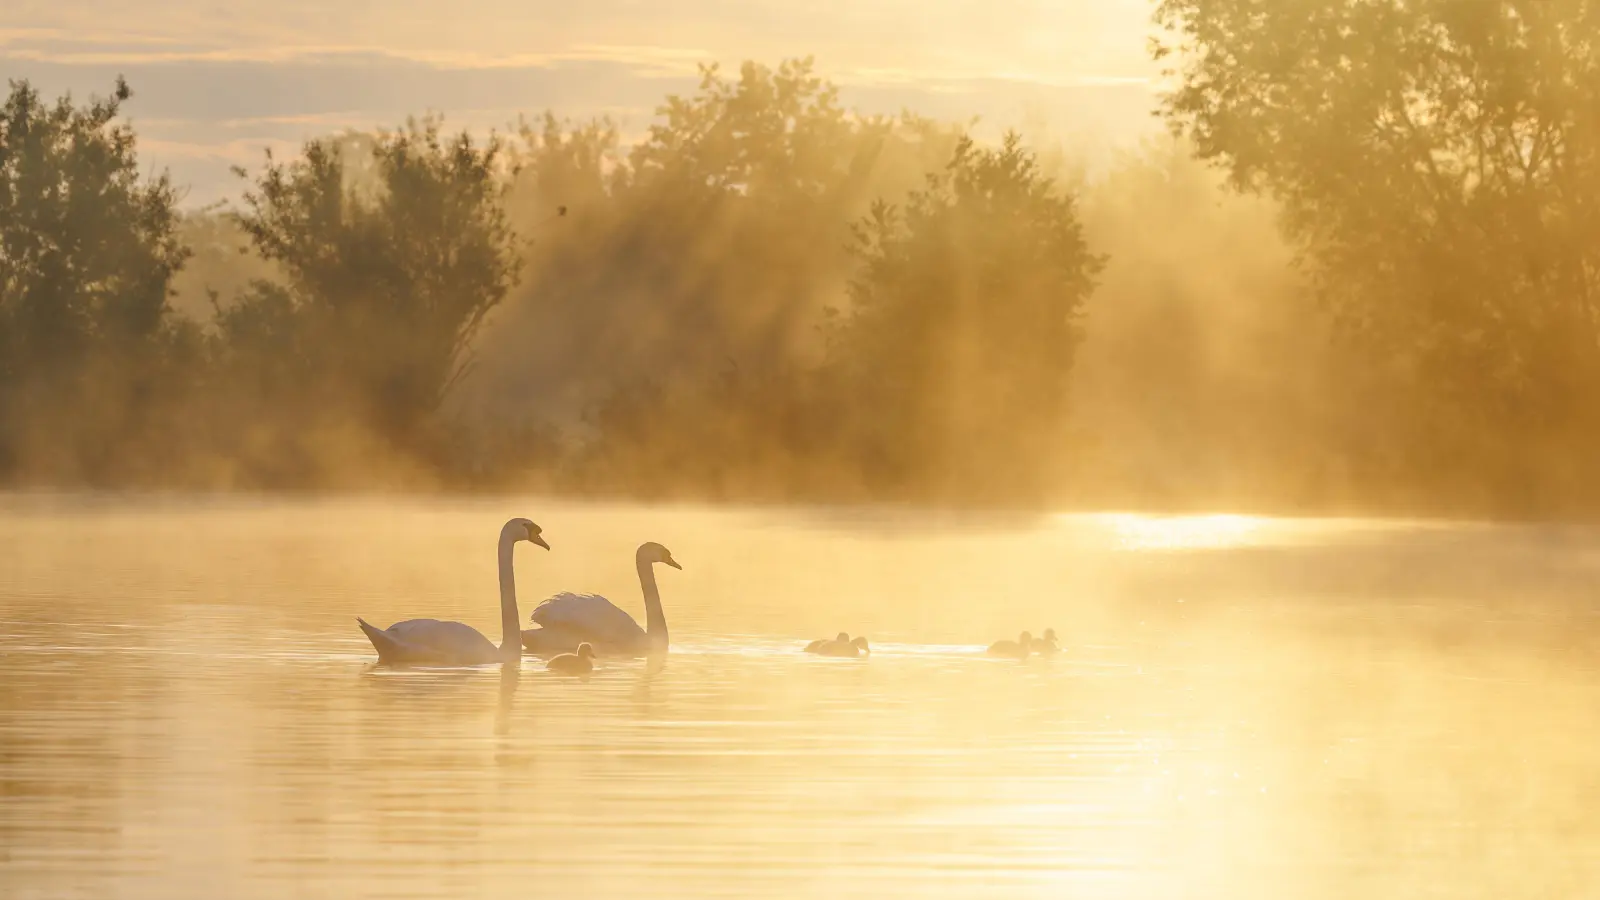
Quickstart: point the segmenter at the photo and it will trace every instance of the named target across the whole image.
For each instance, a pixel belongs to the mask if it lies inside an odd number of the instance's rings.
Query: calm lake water
[[[1600,534],[1579,528],[1120,516],[1020,518],[587,506],[539,501],[283,501],[11,497],[0,499],[0,895],[9,898],[523,898],[545,896],[1263,898],[1600,897]],[[673,645],[664,667],[605,660],[589,682],[558,678],[530,658],[520,670],[381,671],[354,617],[384,625],[413,615],[460,619],[499,639],[494,544],[503,520],[521,514],[538,521],[554,550],[516,549],[523,620],[538,600],[560,589],[601,591],[643,620],[631,551],[642,540],[663,542],[686,568],[659,571]],[[1049,627],[1061,634],[1064,653],[1023,663],[984,658],[987,642]],[[872,639],[869,660],[821,659],[798,652],[805,641],[843,630]]]

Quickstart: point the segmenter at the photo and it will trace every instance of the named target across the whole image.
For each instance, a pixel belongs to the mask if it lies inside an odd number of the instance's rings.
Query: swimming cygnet
[[[858,637],[851,639],[848,633],[841,632],[832,640],[820,639],[812,642],[805,647],[805,652],[834,657],[846,657],[853,658],[865,654],[870,654],[870,648],[866,637]]]
[[[847,643],[851,640],[847,632],[840,632],[834,639],[818,639],[811,642],[804,648],[804,651],[810,653],[821,653],[826,646],[835,643]]]
[[[560,654],[549,659],[547,666],[549,670],[558,674],[575,675],[583,675],[591,673],[593,669],[594,650],[590,644],[586,642],[578,645],[575,653]]]
[[[988,655],[1022,659],[1026,657],[1033,647],[1033,638],[1029,632],[1025,631],[1020,634],[1018,641],[1005,640],[997,641],[988,648]]]
[[[1041,638],[1034,639],[1030,645],[1031,652],[1040,655],[1050,655],[1059,652],[1056,634],[1053,628],[1047,628]]]

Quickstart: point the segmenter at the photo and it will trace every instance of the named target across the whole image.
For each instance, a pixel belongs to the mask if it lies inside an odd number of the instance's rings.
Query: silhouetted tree
[[[303,406],[313,390],[322,405],[359,417],[380,434],[407,447],[417,447],[435,410],[469,365],[469,345],[481,322],[518,281],[520,260],[503,205],[506,177],[499,138],[479,147],[466,133],[444,138],[433,120],[366,142],[311,140],[299,160],[284,164],[271,159],[245,195],[245,210],[238,218],[260,255],[282,267],[283,285],[260,282],[219,323],[232,356],[247,369],[270,373],[272,390]],[[353,180],[352,166],[370,164],[371,176]]]
[[[1592,480],[1593,454],[1600,450],[1600,55],[1600,5],[1576,0],[1509,0],[1484,4],[1450,0],[1344,0],[1266,4],[1234,0],[1162,0],[1156,16],[1167,32],[1154,54],[1174,59],[1178,85],[1164,100],[1171,127],[1192,137],[1201,156],[1221,164],[1237,187],[1266,192],[1282,202],[1286,231],[1298,244],[1331,314],[1366,357],[1350,376],[1365,383],[1379,425],[1359,451],[1390,467],[1393,477],[1426,481],[1444,475],[1519,493],[1541,480],[1554,485],[1547,499]]]
[[[528,286],[482,344],[485,366],[498,376],[474,380],[472,394],[489,394],[503,421],[529,400],[511,386],[537,383],[545,415],[587,437],[583,468],[595,479],[712,493],[732,483],[783,485],[821,429],[808,424],[804,394],[819,353],[815,330],[822,309],[842,294],[854,264],[848,251],[849,225],[879,193],[901,194],[947,158],[959,129],[908,116],[893,120],[853,115],[839,105],[836,89],[815,74],[809,60],[791,60],[774,67],[748,63],[732,74],[708,65],[695,93],[668,98],[647,138],[626,153],[606,121],[566,128],[550,118],[522,133],[519,180],[511,204],[535,236]],[[569,217],[554,218],[557,206],[570,206]]]
[[[0,116],[0,472],[26,461],[93,480],[113,469],[118,441],[133,427],[153,393],[165,340],[173,336],[166,321],[169,283],[188,255],[175,238],[175,192],[165,174],[147,179],[139,171],[134,132],[116,119],[132,92],[120,78],[111,95],[78,107],[67,96],[47,104],[27,81],[13,82]]]
[[[132,133],[114,119],[125,92],[78,110],[13,87],[0,146],[0,468],[9,453],[12,479],[295,488],[365,484],[514,487],[695,498],[1059,502],[1062,477],[1093,484],[1091,503],[1170,505],[1374,498],[1381,481],[1431,483],[1431,499],[1466,495],[1471,481],[1582,485],[1600,448],[1592,395],[1595,199],[1600,196],[1600,119],[1583,15],[1570,3],[1447,4],[1442,0],[1269,4],[1172,0],[1161,7],[1186,63],[1166,114],[1191,137],[1080,186],[1014,136],[985,149],[954,123],[852,114],[807,60],[704,71],[697,89],[667,101],[647,137],[629,148],[610,121],[534,120],[505,145],[442,135],[431,121],[393,134],[337,133],[256,172],[238,213],[200,210],[174,221],[170,185],[136,177]],[[1310,316],[1284,242],[1269,233],[1278,212],[1333,317]],[[1192,146],[1240,185],[1280,199],[1221,198]]]
[[[1015,501],[1037,493],[1071,449],[1061,443],[1068,379],[1079,334],[1077,319],[1104,261],[1087,247],[1072,196],[1043,174],[1017,134],[1009,133],[999,149],[982,149],[969,139],[961,141],[945,171],[929,176],[926,188],[912,194],[903,209],[880,202],[856,228],[856,251],[864,267],[849,291],[853,305],[834,327],[831,354],[838,405],[854,424],[852,452],[864,455],[875,482],[963,497],[1004,495]]]

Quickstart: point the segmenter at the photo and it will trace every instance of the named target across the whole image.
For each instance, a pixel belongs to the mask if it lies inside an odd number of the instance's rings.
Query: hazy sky
[[[290,148],[309,135],[348,125],[393,124],[409,114],[438,110],[457,125],[498,126],[548,108],[573,117],[610,112],[631,129],[642,129],[665,94],[693,89],[696,62],[778,61],[789,56],[814,55],[820,70],[843,86],[847,105],[887,113],[903,107],[952,119],[978,115],[998,125],[1045,119],[1059,138],[1120,141],[1149,129],[1149,81],[1154,68],[1145,56],[1150,0],[683,0],[417,0],[243,3],[232,0],[9,0],[0,14],[0,77],[27,78],[47,92],[105,92],[118,72],[127,76],[137,95],[129,111],[140,131],[144,158],[190,187],[191,203],[233,193],[228,165],[256,162],[265,147]]]

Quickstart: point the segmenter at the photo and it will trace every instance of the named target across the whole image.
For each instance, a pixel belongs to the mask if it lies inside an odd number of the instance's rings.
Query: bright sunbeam
[[[1600,898],[1600,466],[1600,2],[1089,0],[401,0],[391,3],[19,0],[0,15],[0,703],[0,896],[348,900],[575,897],[900,898]]]

